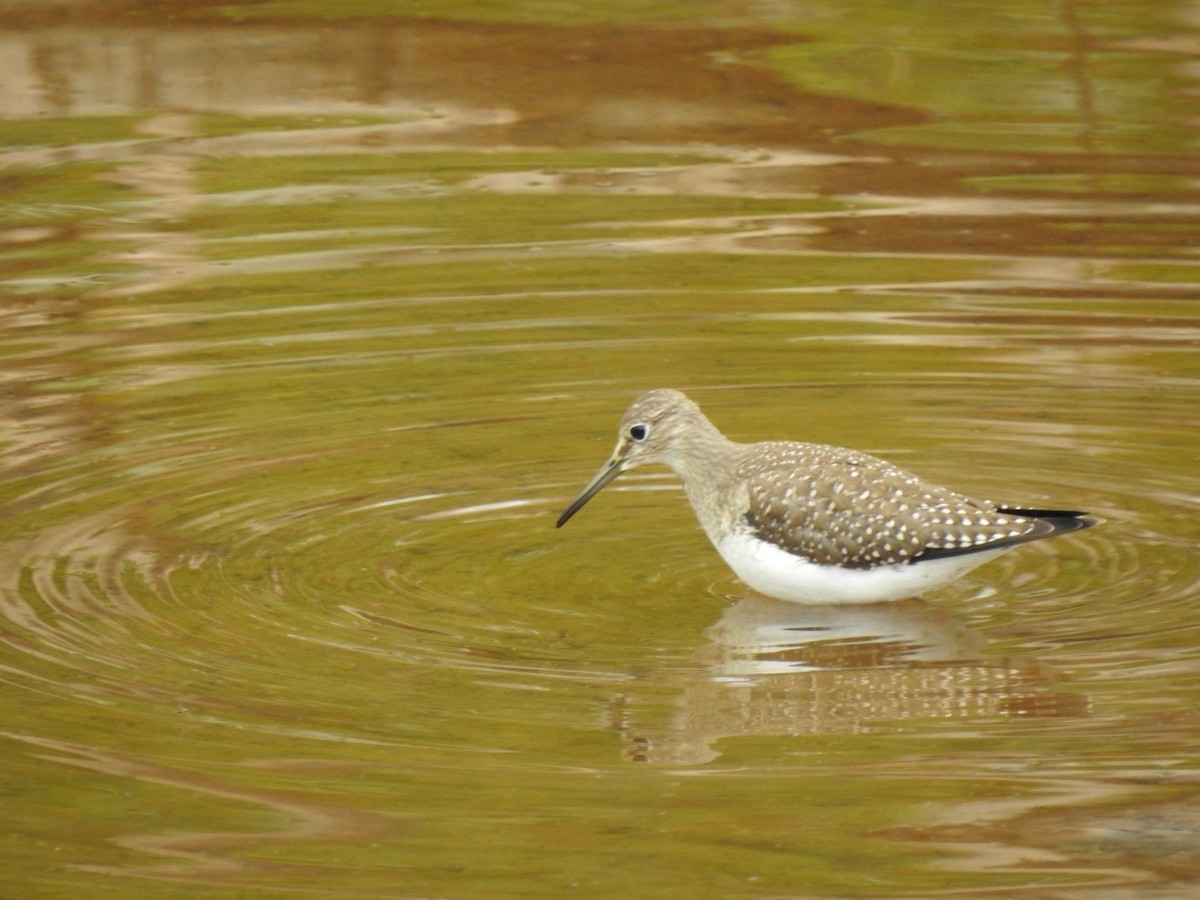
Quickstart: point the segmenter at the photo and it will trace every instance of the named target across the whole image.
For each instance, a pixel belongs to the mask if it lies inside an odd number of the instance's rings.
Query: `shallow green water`
[[[14,3],[0,159],[0,523],[0,693],[6,826],[0,830],[0,882],[7,896],[613,896],[662,897],[1187,896],[1197,888],[1200,650],[1197,401],[1200,378],[1200,192],[1188,53],[1200,40],[1185,6],[1062,6],[1048,18],[1024,3],[958,21],[866,3],[852,24],[831,4],[808,9],[616,4],[607,23],[571,5],[437,8],[439,19],[386,19],[376,3],[330,25],[323,4],[181,5],[170,22],[119,5],[60,18]],[[1090,509],[1105,526],[1017,551],[923,600],[864,610],[801,608],[748,595],[704,541],[670,473],[641,470],[612,486],[561,532],[553,520],[608,452],[626,403],[653,385],[685,388],[732,438],[798,438],[862,447],[971,494]]]

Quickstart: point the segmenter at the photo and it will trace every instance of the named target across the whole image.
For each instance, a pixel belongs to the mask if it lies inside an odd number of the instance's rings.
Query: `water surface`
[[[402,896],[1190,897],[1200,880],[1198,462],[1200,158],[1195,151],[1197,11],[1187,4],[979,4],[952,18],[937,4],[858,4],[852,22],[836,4],[588,6],[422,7],[408,20],[373,3],[181,4],[169,20],[128,4],[5,5],[0,234],[0,659],[7,827],[0,830],[1,883],[13,896]],[[553,520],[609,451],[622,409],[653,386],[686,389],[734,439],[794,438],[861,447],[965,492],[1022,503],[1079,506],[1107,519],[1104,527],[1021,549],[924,599],[866,609],[802,608],[749,594],[707,545],[670,473],[643,469],[620,480],[560,532]]]

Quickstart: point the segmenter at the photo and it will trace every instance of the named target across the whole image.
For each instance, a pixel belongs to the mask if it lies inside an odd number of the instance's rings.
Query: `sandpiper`
[[[639,397],[624,414],[612,456],[559,517],[558,528],[623,471],[648,463],[664,463],[678,474],[701,526],[724,560],[744,583],[764,595],[799,603],[874,603],[913,597],[951,581],[1017,545],[1089,527],[1100,521],[1077,511],[1020,508],[973,499],[927,481],[867,453],[835,446],[783,441],[744,444],[727,439],[683,392],[658,388]]]

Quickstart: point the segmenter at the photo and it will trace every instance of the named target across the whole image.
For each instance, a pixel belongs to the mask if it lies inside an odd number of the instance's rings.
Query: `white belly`
[[[852,569],[816,564],[790,554],[745,532],[734,533],[721,539],[717,547],[719,553],[740,579],[755,590],[768,596],[792,602],[817,604],[886,602],[912,597],[954,580],[974,568],[1002,554],[1007,548],[946,557],[910,564],[883,565],[868,569]]]

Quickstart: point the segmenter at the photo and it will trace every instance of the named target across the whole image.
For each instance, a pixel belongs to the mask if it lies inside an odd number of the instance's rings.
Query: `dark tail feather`
[[[1012,507],[997,507],[998,512],[1034,521],[1034,528],[1016,538],[1005,538],[985,544],[955,548],[928,548],[912,558],[910,562],[961,555],[998,549],[1084,529],[1099,524],[1102,520],[1079,511],[1036,509],[1027,509]]]
[[[999,512],[1024,518],[1037,520],[1044,526],[1024,537],[1027,541],[1081,530],[1099,524],[1102,520],[1080,511],[1038,509],[1026,509],[1015,507],[998,507]]]

